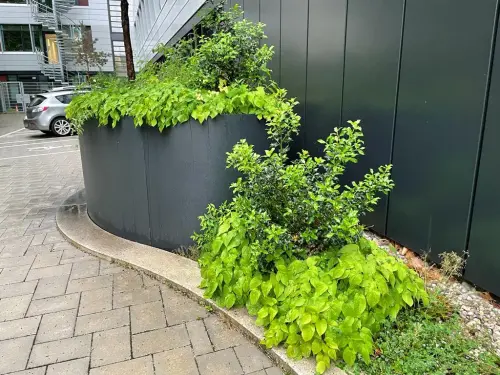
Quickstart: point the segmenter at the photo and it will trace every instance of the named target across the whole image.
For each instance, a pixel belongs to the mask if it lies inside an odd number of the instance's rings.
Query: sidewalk
[[[64,240],[55,227],[55,212],[64,199],[83,187],[79,153],[75,151],[53,151],[32,156],[16,145],[49,142],[54,142],[54,138],[33,137],[33,132],[22,131],[0,139],[0,151],[7,152],[0,160],[0,374],[25,375],[89,374],[94,375],[230,375],[234,374],[277,375],[281,373],[266,356],[237,332],[230,329],[215,316],[191,300],[148,277],[93,257],[78,250]],[[67,142],[77,144],[77,138],[66,138]]]

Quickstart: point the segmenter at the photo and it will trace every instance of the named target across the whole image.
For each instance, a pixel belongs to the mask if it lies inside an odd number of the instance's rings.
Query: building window
[[[75,0],[75,5],[80,6],[88,6],[89,4],[89,0]],[[1,1],[3,0],[0,0]]]
[[[26,0],[0,0],[0,3],[4,3],[21,4],[26,4]]]
[[[38,51],[43,51],[43,41],[42,26],[40,25],[32,25],[31,27],[33,35],[33,39],[35,47]]]
[[[4,44],[3,49],[5,51],[32,51],[31,39],[29,25],[2,25],[3,40]]]

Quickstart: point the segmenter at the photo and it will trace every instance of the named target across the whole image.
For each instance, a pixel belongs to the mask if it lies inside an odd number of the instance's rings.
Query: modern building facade
[[[75,65],[71,50],[72,40],[80,35],[80,23],[90,30],[92,37],[98,39],[95,45],[96,50],[109,54],[107,63],[102,67],[102,72],[112,72],[121,69],[120,48],[119,41],[123,39],[120,33],[113,32],[114,25],[111,21],[112,6],[108,6],[108,0],[0,0],[0,81],[14,81],[26,83],[26,87],[33,87],[34,82],[40,83],[34,87],[42,87],[44,82],[60,85],[83,80],[85,67]],[[113,38],[118,40],[118,44],[113,44]],[[111,4],[117,0],[110,0]],[[97,67],[90,70],[97,71]],[[119,69],[114,69],[117,64]]]

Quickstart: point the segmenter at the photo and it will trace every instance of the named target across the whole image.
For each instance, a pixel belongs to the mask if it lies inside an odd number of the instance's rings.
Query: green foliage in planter
[[[269,347],[285,344],[289,356],[296,358],[315,356],[318,373],[323,373],[338,356],[352,366],[358,356],[368,362],[373,349],[373,336],[387,319],[395,319],[402,307],[428,303],[423,281],[398,260],[363,238],[358,216],[373,209],[380,193],[387,193],[393,186],[389,166],[380,167],[378,171],[370,171],[363,180],[341,188],[339,180],[348,162],[355,162],[363,152],[362,132],[358,122],[349,122],[350,126],[335,130],[323,143],[325,152],[324,157],[313,157],[303,150],[295,161],[288,161],[289,143],[298,128],[298,122],[286,120],[288,110],[280,113],[285,119],[278,117],[275,126],[269,131],[272,147],[262,155],[256,154],[245,141],[240,141],[228,155],[227,167],[234,167],[243,175],[231,186],[235,195],[232,202],[216,207],[212,205],[201,219],[201,232],[194,237],[201,251],[200,264],[205,295],[225,307],[246,306],[250,313],[257,316],[257,323],[266,328],[263,343]]]
[[[487,375],[500,374],[500,358],[489,350],[487,343],[483,343],[476,338],[469,337],[462,325],[459,316],[455,313],[444,317],[439,312],[448,309],[447,302],[443,302],[443,297],[432,292],[430,298],[431,302],[428,307],[420,309],[409,309],[401,313],[396,321],[386,322],[375,338],[374,343],[377,349],[377,354],[369,365],[363,364],[357,364],[354,371],[356,374],[377,375],[410,375],[433,374]]]
[[[269,80],[269,71],[266,66],[273,54],[272,48],[261,43],[265,37],[263,24],[240,19],[242,13],[237,6],[230,12],[212,12],[207,17],[208,35],[196,36],[195,40],[185,40],[170,48],[160,46],[157,50],[163,53],[166,61],[162,63],[148,63],[139,75],[134,83],[119,79],[94,82],[92,92],[75,97],[66,110],[67,117],[71,120],[77,131],[81,131],[85,121],[91,118],[97,118],[101,126],[110,124],[114,127],[119,120],[125,116],[133,117],[135,126],[149,125],[162,129],[187,121],[192,118],[202,122],[209,118],[213,118],[221,114],[252,114],[271,122],[287,101],[285,97],[286,93]]]

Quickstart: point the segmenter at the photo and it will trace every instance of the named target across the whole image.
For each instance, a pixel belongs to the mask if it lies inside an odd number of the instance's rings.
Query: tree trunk
[[[127,75],[129,80],[135,80],[135,73],[130,35],[129,22],[128,9],[129,7],[128,0],[121,0],[121,15],[123,34],[124,39],[125,55],[126,59]]]

